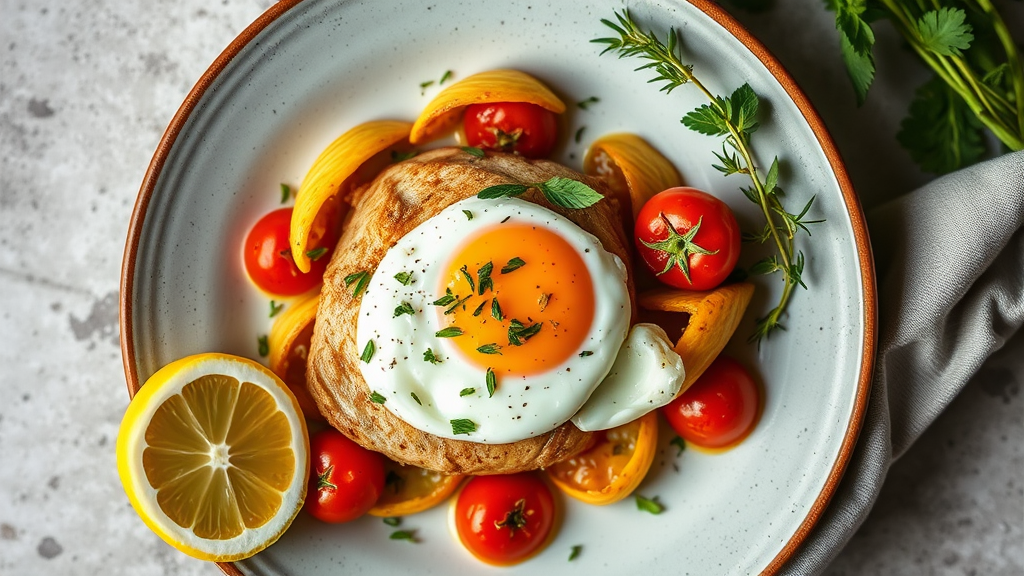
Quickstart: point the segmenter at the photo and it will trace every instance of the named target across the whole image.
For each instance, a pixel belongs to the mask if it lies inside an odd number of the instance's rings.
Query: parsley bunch
[[[799,213],[790,213],[782,205],[783,190],[779,183],[779,159],[775,157],[769,169],[762,174],[755,162],[751,141],[751,136],[759,126],[756,118],[760,104],[759,98],[748,84],[744,84],[727,96],[713,95],[694,74],[692,65],[682,63],[676,29],[670,29],[666,45],[652,32],[643,32],[625,11],[616,14],[617,24],[605,19],[601,22],[617,33],[619,37],[601,38],[592,41],[607,46],[602,53],[614,51],[621,57],[637,57],[649,61],[636,70],[652,69],[657,75],[649,82],[663,82],[661,90],[667,93],[684,84],[690,83],[706,96],[709,102],[686,114],[681,121],[687,128],[705,135],[723,137],[722,151],[713,153],[720,162],[713,167],[725,175],[743,174],[748,176],[752,185],[742,189],[747,198],[760,208],[766,224],[757,234],[744,234],[744,240],[772,244],[776,250],[774,254],[757,262],[750,268],[750,272],[760,274],[781,273],[784,283],[783,293],[777,305],[765,316],[759,319],[751,340],[758,341],[777,328],[781,328],[780,320],[796,285],[805,286],[801,278],[805,263],[803,252],[795,249],[795,238],[798,231],[809,232],[806,225],[820,222],[805,219],[814,199],[810,199]]]
[[[872,49],[875,39],[871,24],[884,17],[889,20],[923,62],[934,71],[935,76],[918,89],[897,138],[922,169],[935,173],[949,172],[978,161],[985,155],[984,128],[989,129],[1009,150],[1024,150],[1024,66],[1013,39],[998,12],[988,0],[825,0],[828,9],[835,12],[842,56],[848,70],[859,104],[863,103],[874,77],[875,65]]]

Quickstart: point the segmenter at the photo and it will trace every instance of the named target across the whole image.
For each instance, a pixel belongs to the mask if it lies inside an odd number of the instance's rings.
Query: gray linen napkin
[[[806,541],[780,573],[788,575],[821,574],[864,521],[878,496],[890,465],[899,458],[955,397],[989,357],[1024,324],[1024,152],[1017,152],[950,174],[870,212],[868,222],[875,256],[879,293],[879,337],[872,392],[857,447],[834,498]]]

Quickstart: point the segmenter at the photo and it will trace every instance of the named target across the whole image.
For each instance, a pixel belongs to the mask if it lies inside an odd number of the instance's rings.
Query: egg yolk
[[[480,232],[464,240],[445,267],[439,292],[437,309],[440,327],[450,333],[462,332],[450,339],[466,360],[480,367],[492,369],[499,378],[503,375],[529,375],[545,372],[558,366],[580,350],[593,321],[595,304],[593,284],[588,268],[576,250],[558,234],[542,226],[507,223]]]

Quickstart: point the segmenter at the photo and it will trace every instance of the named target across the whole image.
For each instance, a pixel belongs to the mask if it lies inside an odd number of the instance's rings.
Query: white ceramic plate
[[[122,293],[122,341],[126,373],[131,393],[163,364],[192,353],[218,351],[257,357],[256,336],[268,332],[267,301],[246,279],[239,260],[242,236],[260,215],[278,206],[278,183],[298,184],[318,153],[337,136],[360,121],[387,118],[412,120],[439,88],[431,85],[422,96],[419,84],[453,70],[455,79],[498,66],[520,69],[539,77],[570,103],[596,95],[601,101],[586,111],[569,107],[569,136],[585,125],[580,145],[567,136],[559,159],[578,168],[588,140],[615,131],[637,132],[672,159],[688,183],[725,198],[747,230],[758,227],[757,209],[740,195],[743,177],[723,177],[711,167],[718,141],[686,130],[678,118],[703,102],[699,93],[685,85],[668,97],[646,82],[648,75],[631,71],[640,62],[604,56],[590,40],[610,33],[599,21],[623,6],[611,0],[547,3],[528,1],[430,3],[419,0],[310,0],[277,4],[228,47],[190,94],[161,142],[140,193],[126,249]],[[728,351],[743,360],[764,383],[768,398],[757,430],[737,448],[717,456],[663,447],[639,493],[659,497],[668,509],[658,517],[637,510],[632,498],[604,508],[567,500],[561,531],[544,553],[506,573],[651,574],[773,574],[802,540],[833,493],[856,439],[867,395],[874,340],[875,303],[870,251],[861,213],[838,155],[819,118],[790,78],[764,49],[713,3],[666,1],[630,5],[634,18],[664,34],[671,25],[679,29],[686,57],[710,90],[723,94],[748,81],[764,102],[754,143],[764,166],[777,154],[784,166],[781,179],[791,210],[816,194],[813,217],[827,219],[799,243],[807,258],[806,290],[797,291],[785,320],[787,330],[758,347],[744,343],[756,316],[764,314],[776,300],[782,284],[779,278],[755,278],[759,290]],[[250,560],[221,566],[226,572],[252,574],[461,574],[494,571],[471,558],[449,535],[443,507],[405,519],[404,528],[418,530],[419,544],[388,540],[391,528],[371,517],[347,525],[326,526],[302,514],[277,544]],[[583,553],[571,563],[567,561],[572,545],[583,545]],[[749,249],[739,264],[748,265],[759,257]]]

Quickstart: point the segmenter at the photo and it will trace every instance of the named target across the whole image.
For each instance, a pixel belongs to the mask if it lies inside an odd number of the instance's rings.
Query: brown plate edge
[[[836,460],[828,476],[824,487],[795,533],[767,567],[761,572],[761,576],[771,576],[777,574],[805,540],[824,512],[836,491],[855,448],[863,422],[871,387],[877,339],[877,297],[873,255],[865,217],[841,156],[823,121],[803,91],[774,55],[733,17],[721,7],[710,0],[687,0],[724,28],[753,53],[790,96],[810,126],[830,164],[837,180],[850,217],[859,260],[864,301],[864,336],[862,361],[853,411]]]

